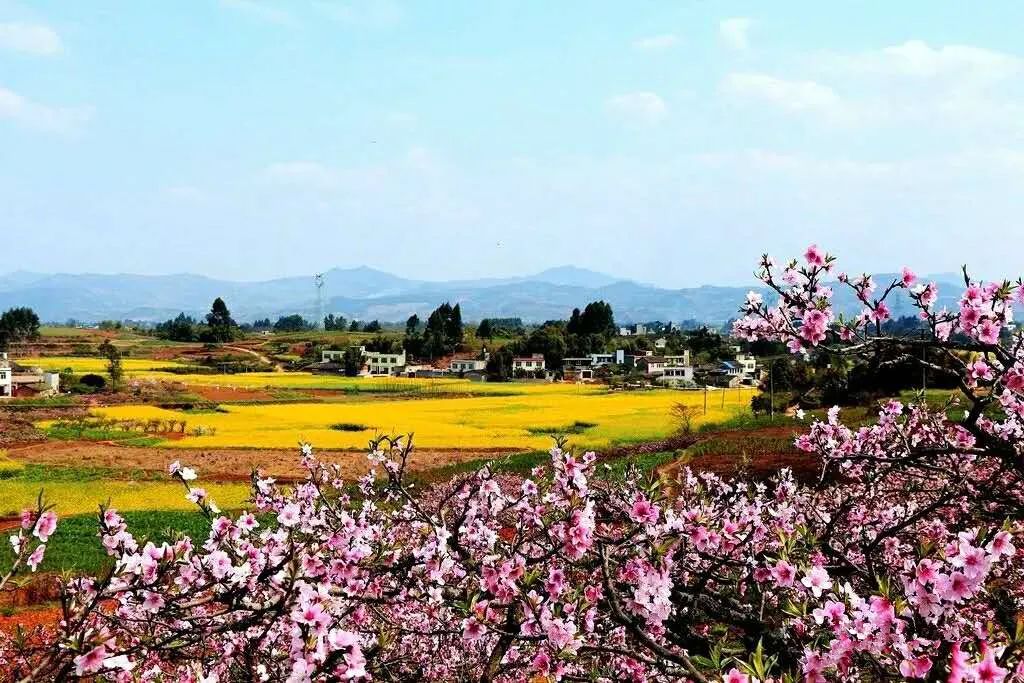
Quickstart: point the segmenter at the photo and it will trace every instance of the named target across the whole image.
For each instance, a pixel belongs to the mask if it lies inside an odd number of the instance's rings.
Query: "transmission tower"
[[[314,281],[316,289],[318,318],[313,328],[321,328],[324,323],[324,313],[322,291],[325,281],[323,273],[318,273],[314,275]]]

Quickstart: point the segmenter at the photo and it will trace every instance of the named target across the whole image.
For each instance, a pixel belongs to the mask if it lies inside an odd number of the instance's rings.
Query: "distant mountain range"
[[[647,285],[572,266],[562,266],[524,277],[434,282],[408,279],[371,268],[332,269],[325,274],[324,311],[362,320],[403,321],[414,312],[423,318],[441,302],[461,303],[464,320],[478,320],[487,317],[519,317],[528,322],[567,318],[573,308],[601,298],[611,304],[619,323],[696,320],[717,325],[737,316],[737,310],[750,287],[705,286],[672,290]],[[0,276],[0,311],[15,306],[30,306],[46,321],[76,320],[89,323],[106,319],[148,321],[161,321],[183,312],[196,316],[204,315],[215,296],[223,297],[238,321],[298,313],[312,320],[317,315],[316,292],[312,277],[289,277],[257,282],[235,282],[188,274],[150,276],[126,274],[43,274],[20,271]],[[940,283],[940,305],[951,305],[958,280],[956,275],[944,274],[930,277]],[[842,288],[837,288],[837,304],[840,310],[853,313],[860,307]],[[913,314],[908,306],[896,305],[894,314]],[[875,278],[882,284],[886,276]]]

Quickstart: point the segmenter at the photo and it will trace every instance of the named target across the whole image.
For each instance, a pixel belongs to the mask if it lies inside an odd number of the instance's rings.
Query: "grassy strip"
[[[95,574],[109,567],[112,561],[107,555],[98,538],[98,520],[95,514],[84,514],[60,519],[56,532],[48,543],[43,569],[53,572],[62,571],[85,572]],[[158,544],[172,539],[176,533],[186,534],[199,544],[209,535],[210,524],[198,510],[192,511],[157,511],[121,512],[127,522],[129,530],[142,545],[144,538]],[[0,573],[9,569],[11,560],[10,553],[0,553]]]
[[[45,429],[46,436],[51,439],[58,440],[111,441],[115,441],[122,445],[129,446],[155,446],[161,443],[162,439],[150,436],[143,436],[135,432],[108,429],[97,427],[92,427],[82,424],[56,423]]]
[[[598,426],[597,423],[581,421],[578,420],[569,425],[550,427],[531,427],[527,428],[528,433],[542,435],[544,434],[557,435],[581,434],[588,429]]]

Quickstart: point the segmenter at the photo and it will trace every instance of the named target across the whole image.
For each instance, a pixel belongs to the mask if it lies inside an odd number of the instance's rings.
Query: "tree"
[[[382,326],[378,320],[373,320],[363,326],[363,332],[372,333],[376,333],[382,331]]]
[[[436,308],[428,317],[423,334],[421,353],[432,358],[452,353],[461,344],[463,337],[461,310],[458,304],[454,307],[446,302]]]
[[[445,332],[448,343],[453,349],[458,347],[463,342],[463,327],[460,304],[457,303],[451,310],[450,316],[446,319]]]
[[[122,356],[122,352],[107,339],[98,348],[99,353],[107,360],[106,368],[110,383],[111,390],[117,392],[121,387],[123,377]]]
[[[350,332],[358,332],[360,329],[360,324],[358,320],[353,319],[350,324],[348,328]]]
[[[323,323],[324,329],[326,331],[344,331],[347,324],[345,318],[341,316],[336,316],[332,313],[325,316]]]
[[[78,385],[81,386],[88,387],[91,392],[96,392],[105,388],[107,382],[103,376],[92,373],[88,373],[79,378]]]
[[[364,355],[358,347],[348,347],[345,351],[342,357],[343,372],[346,376],[351,377],[358,376],[362,369],[364,362]]]
[[[550,368],[560,368],[563,360],[568,354],[568,346],[564,330],[561,325],[546,324],[534,330],[525,341],[526,353],[539,353],[544,355],[546,366]]]
[[[405,336],[411,336],[416,334],[420,328],[421,322],[419,317],[416,313],[409,316],[406,322],[405,331]]]
[[[604,301],[596,301],[587,304],[582,314],[578,308],[574,309],[569,321],[566,326],[566,330],[569,334],[596,335],[608,338],[617,334],[612,307]]]
[[[299,314],[294,314],[286,316],[281,316],[275,323],[273,329],[277,332],[297,332],[306,331],[312,328],[312,325]]]
[[[188,342],[198,340],[197,325],[197,321],[184,313],[180,313],[176,318],[157,324],[154,331],[157,337],[173,341]]]
[[[512,368],[514,355],[510,349],[506,346],[498,349],[491,353],[485,366],[485,370],[488,381],[501,382],[508,381],[512,376]]]
[[[821,475],[801,482],[787,469],[760,481],[684,469],[669,483],[628,466],[622,474],[599,473],[597,457],[556,442],[545,465],[522,477],[487,465],[434,486],[410,478],[412,436],[374,438],[369,444],[368,473],[355,486],[302,445],[306,479],[293,486],[254,473],[250,509],[233,516],[222,514],[204,489],[194,487],[196,472],[175,462],[169,470],[211,524],[202,545],[180,535],[161,545],[137,541],[118,512],[102,506],[96,520],[101,545],[114,560],[99,576],[63,580],[60,623],[30,639],[0,631],[0,655],[14,680],[50,680],[144,670],[171,679],[268,680],[582,680],[778,682],[791,681],[1020,681],[1024,673],[1021,607],[1024,602],[1024,554],[1017,549],[1024,524],[1024,332],[1005,333],[1024,282],[968,283],[957,311],[935,310],[936,288],[905,273],[878,292],[873,280],[838,278],[865,306],[865,315],[839,321],[824,285],[836,260],[813,247],[780,273],[766,256],[759,276],[780,303],[749,298],[733,331],[747,339],[779,340],[797,355],[844,354],[861,359],[901,350],[932,371],[957,374],[960,407],[887,399],[870,425],[830,408],[795,440]],[[57,515],[40,499],[10,531],[13,556],[0,590],[24,567],[36,570],[57,527]],[[905,291],[927,325],[927,337],[890,335],[881,329],[893,294]],[[921,349],[950,357],[949,370],[933,367]]]
[[[232,318],[229,310],[225,302],[218,296],[212,303],[210,312],[206,316],[206,322],[209,329],[209,340],[215,343],[223,343],[231,341],[237,335],[238,329],[237,325]]]
[[[35,339],[39,337],[40,322],[38,317],[32,309],[27,307],[14,307],[0,314],[0,349],[6,349],[10,344]]]
[[[490,320],[485,318],[480,322],[476,331],[476,337],[483,339],[492,339],[494,335],[494,329]]]

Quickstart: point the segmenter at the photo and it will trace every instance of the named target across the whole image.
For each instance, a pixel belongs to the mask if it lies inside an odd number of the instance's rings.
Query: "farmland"
[[[312,443],[324,460],[337,464],[348,482],[366,472],[366,444],[378,435],[413,434],[416,449],[408,467],[415,476],[434,481],[492,460],[498,468],[522,473],[543,462],[554,438],[564,436],[573,448],[597,450],[616,473],[632,462],[651,469],[678,459],[689,441],[678,441],[678,406],[688,406],[695,431],[747,418],[754,389],[675,390],[653,387],[612,388],[603,384],[533,381],[479,382],[458,378],[349,377],[303,371],[292,365],[304,343],[348,343],[365,335],[312,333],[245,339],[222,347],[158,340],[126,331],[94,333],[48,327],[32,349],[17,359],[20,364],[80,377],[90,373],[108,377],[108,361],[94,350],[106,339],[122,350],[123,384],[97,392],[14,402],[0,416],[1,449],[8,449],[0,460],[0,519],[9,518],[43,493],[66,523],[53,544],[55,568],[94,569],[106,561],[95,545],[93,518],[99,505],[108,504],[139,520],[144,531],[158,537],[171,529],[201,528],[194,504],[185,499],[183,488],[166,477],[167,464],[177,459],[199,470],[200,484],[223,510],[236,511],[247,506],[249,472],[257,468],[288,483],[303,475],[296,448],[300,441]],[[269,371],[223,372],[223,359],[253,359]]]
[[[612,393],[598,388],[563,385],[525,385],[522,392],[511,396],[484,396],[464,398],[432,398],[324,403],[267,404],[222,406],[219,412],[193,414],[150,406],[112,406],[95,409],[94,414],[117,421],[184,420],[208,433],[167,441],[169,447],[188,449],[236,447],[289,448],[301,439],[328,449],[359,449],[375,434],[414,433],[417,445],[428,448],[512,448],[526,450],[542,449],[550,445],[552,434],[573,433],[573,443],[586,448],[599,448],[616,444],[662,438],[677,428],[670,413],[676,403],[690,406],[699,413],[694,424],[725,419],[748,408],[751,390],[735,390],[711,392],[707,414],[703,414],[704,393],[667,391],[627,392]],[[334,425],[349,425],[348,429],[337,429]]]

